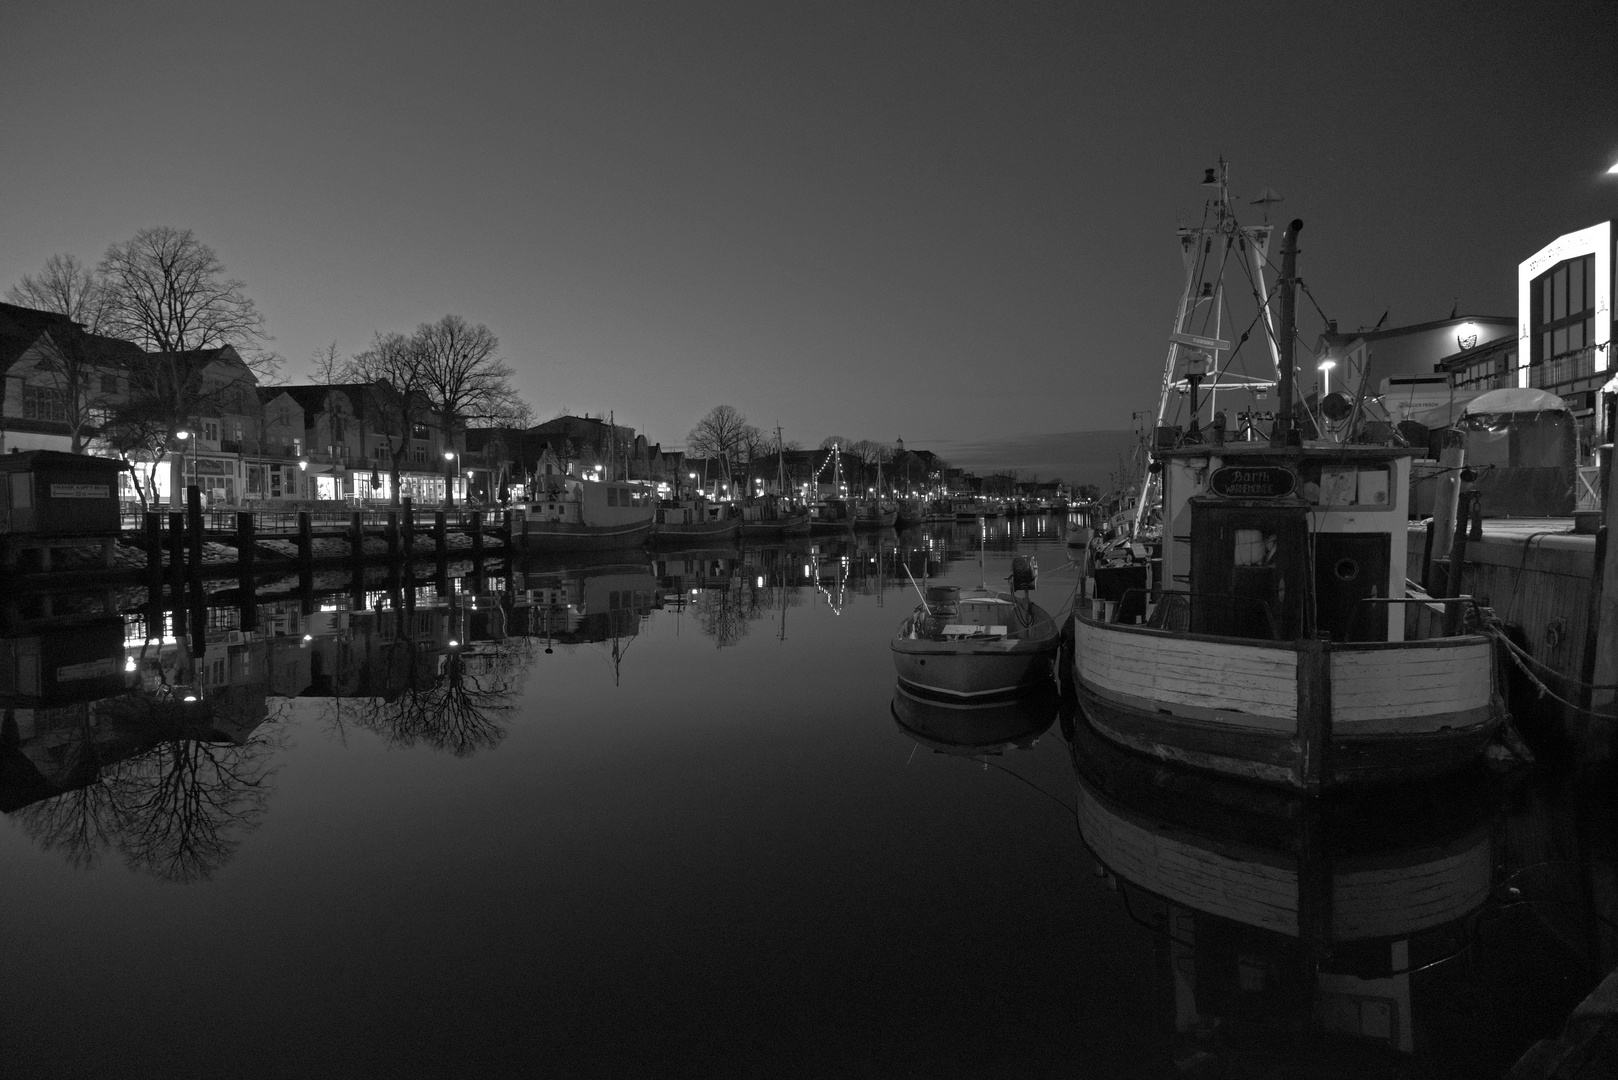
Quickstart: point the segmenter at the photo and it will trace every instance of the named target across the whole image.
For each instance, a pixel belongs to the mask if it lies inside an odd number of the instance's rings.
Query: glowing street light
[[[180,495],[186,485],[185,480],[187,468],[187,460],[186,455],[188,447],[195,445],[190,441],[195,432],[185,429],[175,431],[175,436],[181,443],[180,461],[181,467],[181,483],[176,486],[176,497]],[[193,474],[191,482],[195,483],[195,478]],[[192,457],[193,463],[195,458],[194,452]]]
[[[1318,365],[1318,369],[1321,373],[1322,377],[1322,387],[1321,396],[1324,397],[1329,391],[1329,383],[1330,371],[1335,368],[1336,362],[1331,359],[1322,359]]]

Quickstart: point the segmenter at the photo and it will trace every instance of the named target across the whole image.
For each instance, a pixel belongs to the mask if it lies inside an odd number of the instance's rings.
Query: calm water
[[[5,904],[0,1010],[6,1076],[1015,1076],[1319,1075],[1325,1061],[1344,1075],[1491,1075],[1556,1026],[1610,958],[1612,844],[1565,789],[1495,778],[1446,791],[1384,829],[1373,806],[1323,821],[1282,800],[1177,786],[1184,779],[1086,742],[1082,720],[1044,700],[968,718],[897,699],[886,639],[916,601],[905,572],[952,584],[1003,583],[1014,553],[1039,557],[1037,603],[1061,613],[1074,583],[1056,520],[993,524],[981,573],[974,527],[671,555],[391,588],[385,577],[264,585],[254,598],[221,591],[154,614],[140,594],[55,599],[55,621],[32,618],[28,599],[9,614],[0,868]],[[1380,999],[1356,1006],[1357,1034],[1298,1037],[1296,953],[1288,938],[1218,916],[1222,887],[1099,866],[1075,827],[1075,806],[1090,807],[1087,827],[1124,830],[1168,865],[1188,845],[1260,867],[1324,849],[1339,867],[1371,860],[1394,878],[1481,852],[1488,894],[1446,925],[1401,934],[1412,973],[1391,1012],[1417,1035],[1400,1051]],[[1387,972],[1390,943],[1339,947],[1368,979]],[[185,648],[197,626],[208,643],[199,658]]]

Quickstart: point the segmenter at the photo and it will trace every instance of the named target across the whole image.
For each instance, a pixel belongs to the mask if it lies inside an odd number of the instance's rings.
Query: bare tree
[[[687,452],[719,459],[723,475],[728,483],[733,477],[732,461],[738,456],[750,429],[756,432],[747,422],[745,416],[732,405],[717,405],[703,417],[687,436]]]
[[[374,430],[388,450],[392,505],[399,505],[402,467],[414,432],[430,423],[431,405],[425,381],[425,369],[416,340],[396,332],[385,334],[377,332],[370,348],[355,355],[341,370],[342,381],[370,384],[370,409]]]
[[[103,332],[107,306],[107,293],[100,275],[70,254],[50,256],[38,275],[24,275],[18,283],[7,290],[7,299],[17,305],[64,315],[78,323],[87,331],[98,334]]]
[[[38,368],[48,379],[62,421],[69,429],[71,453],[81,453],[86,437],[93,429],[94,421],[106,414],[116,391],[117,370],[122,366],[116,343],[98,337],[107,321],[108,295],[100,276],[72,255],[52,255],[38,275],[24,275],[19,283],[7,290],[7,299],[16,304],[65,316],[72,323],[52,327],[46,335]]]
[[[261,348],[269,340],[262,317],[245,291],[245,282],[225,276],[225,266],[212,249],[198,240],[191,230],[162,226],[140,230],[131,240],[110,246],[97,268],[106,289],[106,332],[133,341],[150,352],[170,354],[233,346],[256,375],[272,374],[280,359]]]
[[[447,437],[471,423],[486,423],[509,414],[517,405],[510,383],[511,371],[498,357],[499,340],[484,324],[470,325],[459,315],[447,314],[436,322],[419,325],[414,337],[423,371],[423,382],[433,405],[441,414]]]
[[[347,361],[341,360],[337,344],[334,340],[328,345],[315,349],[310,358],[310,368],[313,381],[318,384],[328,386],[340,382]]]

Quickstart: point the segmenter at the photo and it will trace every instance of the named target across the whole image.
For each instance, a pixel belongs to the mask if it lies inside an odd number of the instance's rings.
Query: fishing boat
[[[858,503],[851,507],[852,528],[860,530],[870,530],[892,528],[896,525],[899,511],[897,506],[885,500],[871,500]]]
[[[740,533],[743,537],[756,538],[773,538],[807,536],[810,532],[810,511],[806,508],[794,505],[782,496],[766,495],[756,498],[741,509]]]
[[[1032,558],[1021,555],[1014,560],[1010,592],[991,591],[983,585],[965,592],[957,586],[931,586],[921,591],[921,603],[899,627],[890,646],[900,686],[913,693],[942,700],[963,702],[995,700],[1049,686],[1060,639],[1059,629],[1050,615],[1027,596],[1037,572]]]
[[[805,536],[810,533],[810,510],[788,498],[782,432],[778,425],[776,459],[777,470],[776,492],[754,496],[742,507],[740,532],[743,537],[756,538],[775,538]]]
[[[691,499],[666,500],[658,504],[651,535],[652,544],[658,547],[701,546],[733,540],[738,536],[742,519],[732,513],[733,508],[729,503],[713,502],[699,496]]]
[[[515,541],[526,551],[535,553],[570,552],[633,547],[645,544],[652,529],[657,506],[653,493],[640,486],[620,481],[600,481],[567,475],[542,477],[543,485],[537,495],[514,506]]]
[[[1149,501],[1161,509],[1162,537],[1153,545],[1131,540],[1133,578],[1111,598],[1096,595],[1098,574],[1091,574],[1075,604],[1073,682],[1088,723],[1113,742],[1160,759],[1312,794],[1422,779],[1460,769],[1479,755],[1504,721],[1490,638],[1460,626],[1467,598],[1449,597],[1440,605],[1407,589],[1407,517],[1411,450],[1352,441],[1353,419],[1342,425],[1343,437],[1304,438],[1294,412],[1293,342],[1298,220],[1284,232],[1278,296],[1281,328],[1269,336],[1278,373],[1279,413],[1268,437],[1246,425],[1242,437],[1226,442],[1222,425],[1199,431],[1196,383],[1221,374],[1219,329],[1192,323],[1201,295],[1214,298],[1207,310],[1222,310],[1222,278],[1204,281],[1206,271],[1251,256],[1256,307],[1267,318],[1271,298],[1262,294],[1269,227],[1236,224],[1221,171],[1220,195],[1202,228],[1180,230],[1187,276],[1163,377],[1166,399],[1182,366],[1191,387],[1189,429],[1159,425],[1152,452],[1150,491],[1139,504],[1141,518]]]

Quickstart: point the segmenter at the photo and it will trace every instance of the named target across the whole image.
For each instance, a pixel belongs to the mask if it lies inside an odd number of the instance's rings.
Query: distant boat
[[[568,552],[641,546],[646,542],[652,528],[656,506],[652,494],[642,487],[620,481],[604,482],[569,476],[543,478],[551,485],[534,498],[516,504],[513,524],[520,544],[528,552]]]
[[[826,499],[815,503],[810,509],[810,530],[812,534],[819,535],[845,533],[853,530],[854,518],[849,502],[841,499]]]
[[[658,505],[651,535],[653,545],[659,547],[686,546],[710,544],[735,539],[739,533],[741,518],[731,514],[731,504],[711,502],[701,497],[689,499],[664,501]]]
[[[740,532],[743,537],[767,538],[805,536],[810,534],[810,512],[807,508],[797,507],[779,496],[767,495],[758,498],[742,508]]]
[[[852,528],[857,529],[878,529],[891,528],[896,525],[899,511],[894,504],[884,501],[866,501],[851,506]]]
[[[980,587],[965,593],[953,586],[928,587],[922,602],[897,630],[890,646],[900,685],[909,691],[943,700],[962,702],[996,700],[1050,685],[1060,632],[1051,616],[1027,597]]]

